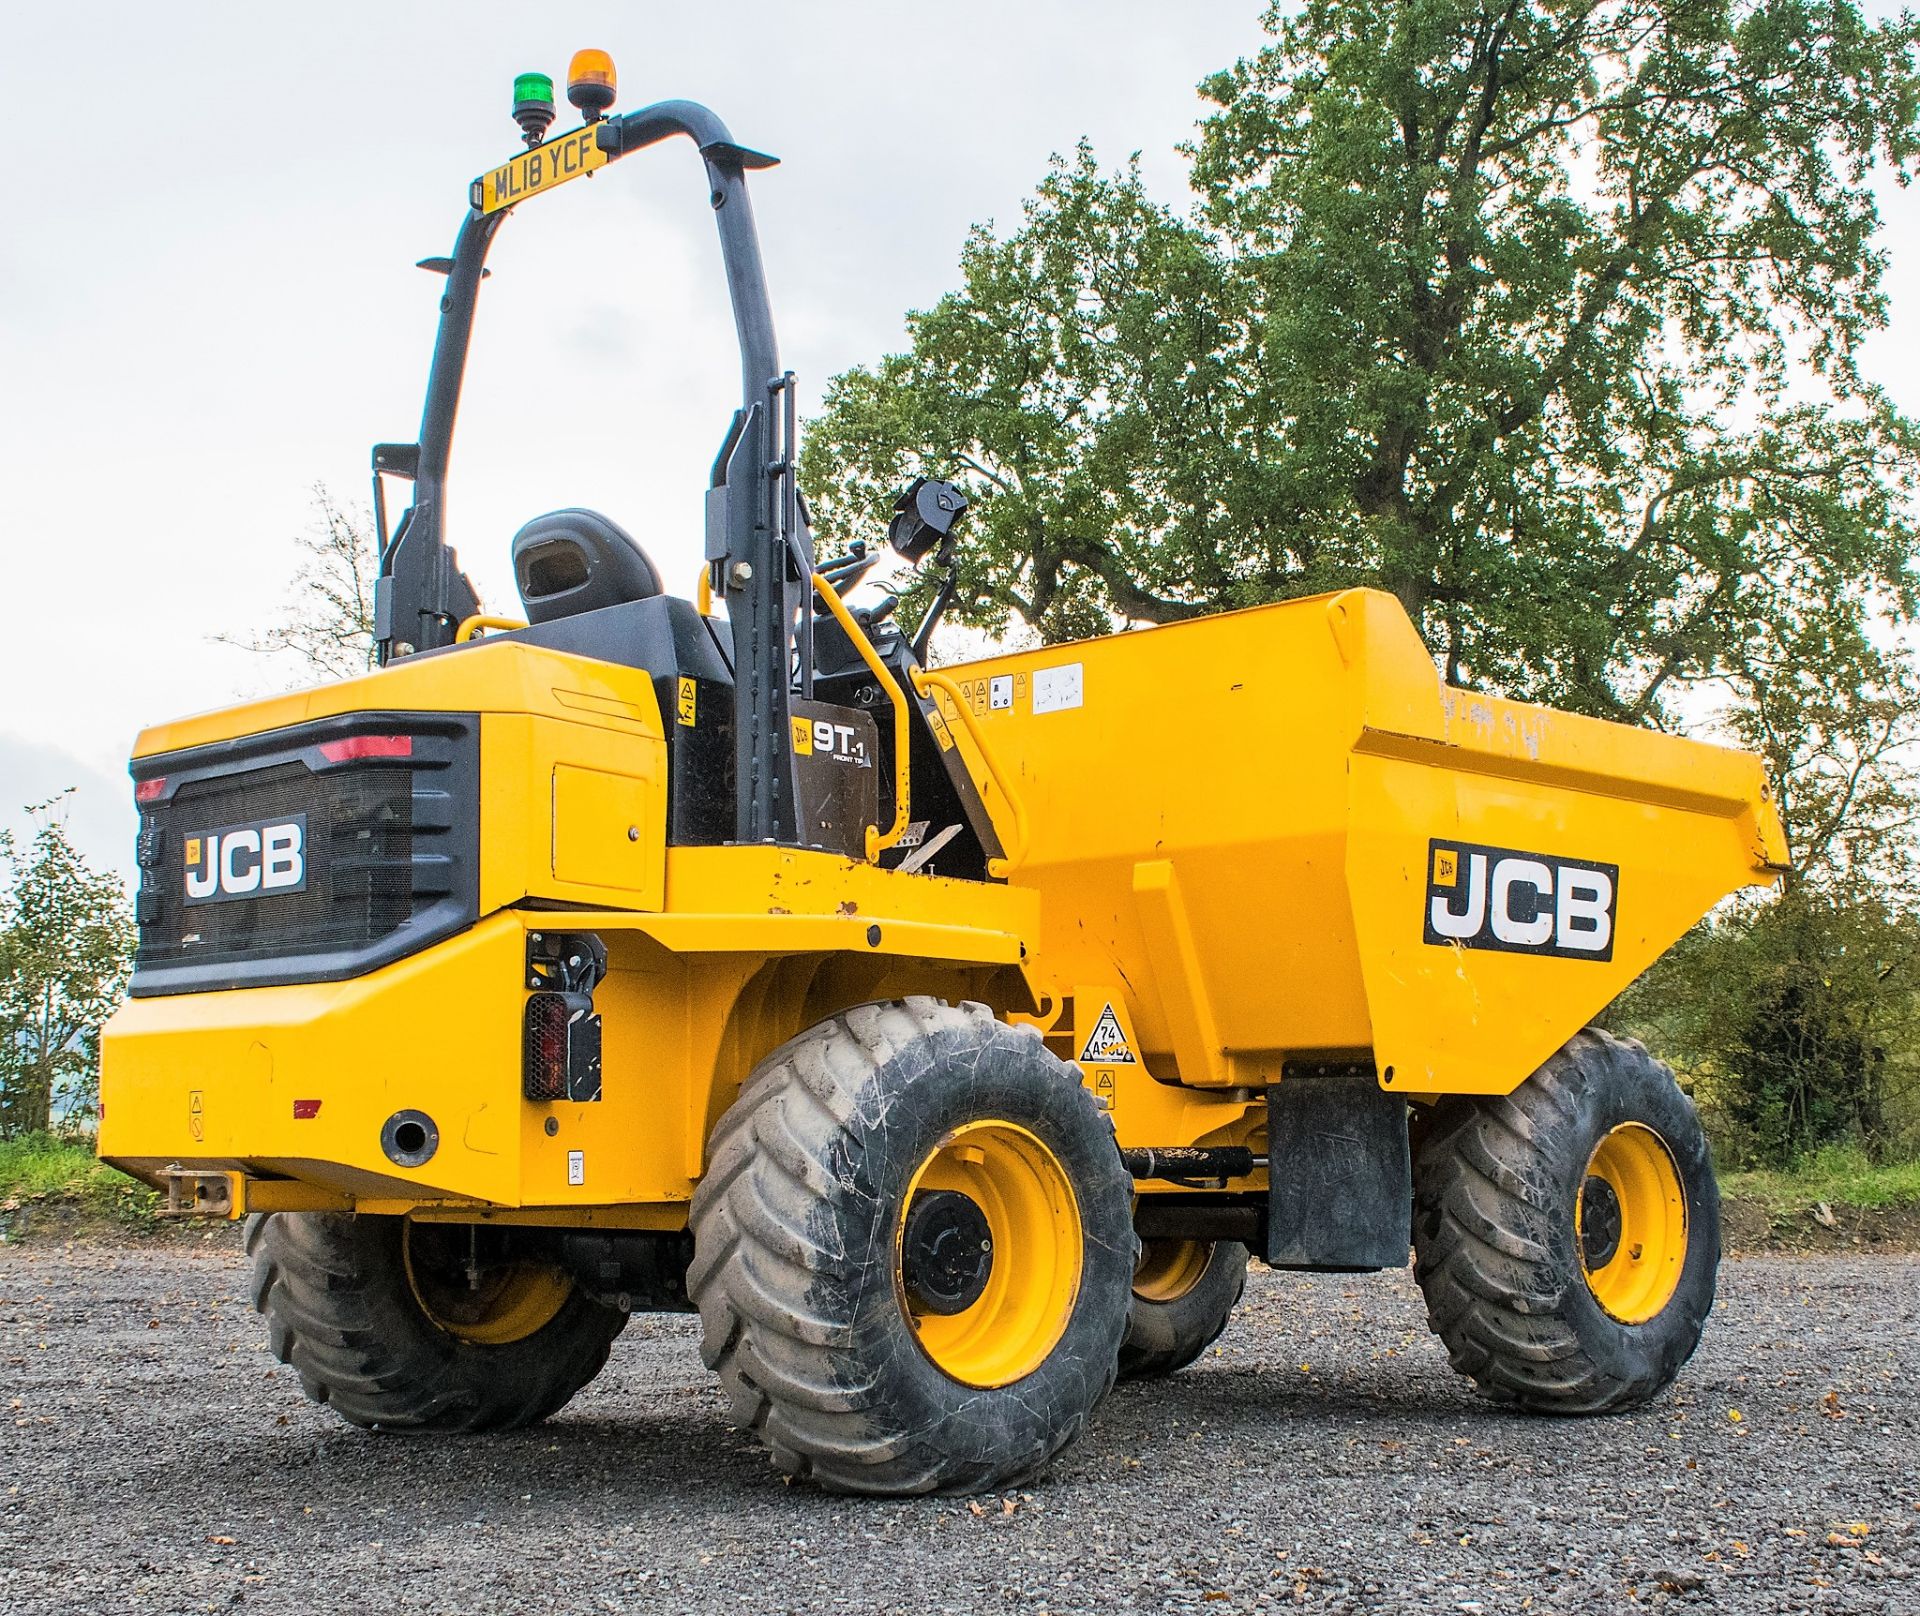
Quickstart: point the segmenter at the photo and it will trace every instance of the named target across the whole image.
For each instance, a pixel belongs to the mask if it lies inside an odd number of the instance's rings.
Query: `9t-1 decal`
[[[797,716],[790,719],[793,748],[797,755],[823,757],[865,768],[872,766],[865,742],[851,725]]]
[[[1616,865],[1437,839],[1430,841],[1423,939],[1425,943],[1599,961],[1611,960],[1619,869]]]
[[[305,813],[273,820],[248,822],[190,834],[184,842],[185,901],[188,905],[305,891],[307,883]]]

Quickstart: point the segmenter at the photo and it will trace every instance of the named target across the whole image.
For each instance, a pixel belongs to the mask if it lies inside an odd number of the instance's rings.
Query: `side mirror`
[[[915,480],[895,501],[895,515],[888,529],[887,542],[905,560],[916,565],[930,552],[950,537],[952,530],[966,513],[969,503],[965,495],[952,484],[922,477]]]

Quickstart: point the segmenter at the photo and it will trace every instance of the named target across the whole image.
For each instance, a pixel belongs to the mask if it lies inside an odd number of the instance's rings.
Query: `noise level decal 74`
[[[1107,1002],[1085,1040],[1078,1056],[1080,1063],[1133,1065],[1137,1063],[1112,1004]]]

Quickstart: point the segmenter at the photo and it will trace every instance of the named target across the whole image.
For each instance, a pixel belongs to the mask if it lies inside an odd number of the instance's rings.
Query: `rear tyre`
[[[692,1201],[695,1256],[687,1285],[704,1321],[703,1360],[721,1376],[736,1424],[759,1435],[781,1470],[838,1491],[883,1494],[983,1491],[1032,1474],[1076,1436],[1114,1378],[1135,1254],[1129,1181],[1107,1122],[1072,1070],[1048,1052],[1036,1033],[997,1021],[986,1006],[915,998],[854,1008],[791,1041],[759,1066],[716,1129],[707,1173]]]
[[[1719,1201],[1708,1146],[1692,1104],[1643,1046],[1591,1028],[1579,1033],[1509,1097],[1447,1100],[1435,1108],[1415,1162],[1415,1266],[1433,1328],[1446,1344],[1454,1366],[1493,1400],[1544,1413],[1596,1413],[1639,1407],[1667,1386],[1694,1352],[1713,1301],[1720,1248]]]
[[[246,1247],[253,1260],[252,1301],[269,1322],[271,1350],[297,1371],[306,1394],[356,1425],[386,1431],[475,1432],[518,1428],[556,1412],[601,1370],[627,1316],[588,1297],[562,1271],[503,1245],[504,1231],[488,1229],[477,1247],[464,1225],[412,1223],[400,1217],[285,1213],[254,1217],[247,1226]]]
[[[1155,1240],[1144,1241],[1132,1283],[1132,1310],[1118,1365],[1120,1379],[1137,1379],[1168,1375],[1193,1363],[1222,1333],[1244,1291],[1249,1253],[1239,1241]]]

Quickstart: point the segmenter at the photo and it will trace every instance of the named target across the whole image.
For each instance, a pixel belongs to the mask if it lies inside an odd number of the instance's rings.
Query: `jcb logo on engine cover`
[[[307,883],[305,814],[298,814],[275,820],[247,822],[192,834],[185,838],[184,855],[185,900],[189,905],[305,891]]]
[[[1424,932],[1425,943],[1602,961],[1611,960],[1618,872],[1615,865],[1435,839],[1429,845]]]

